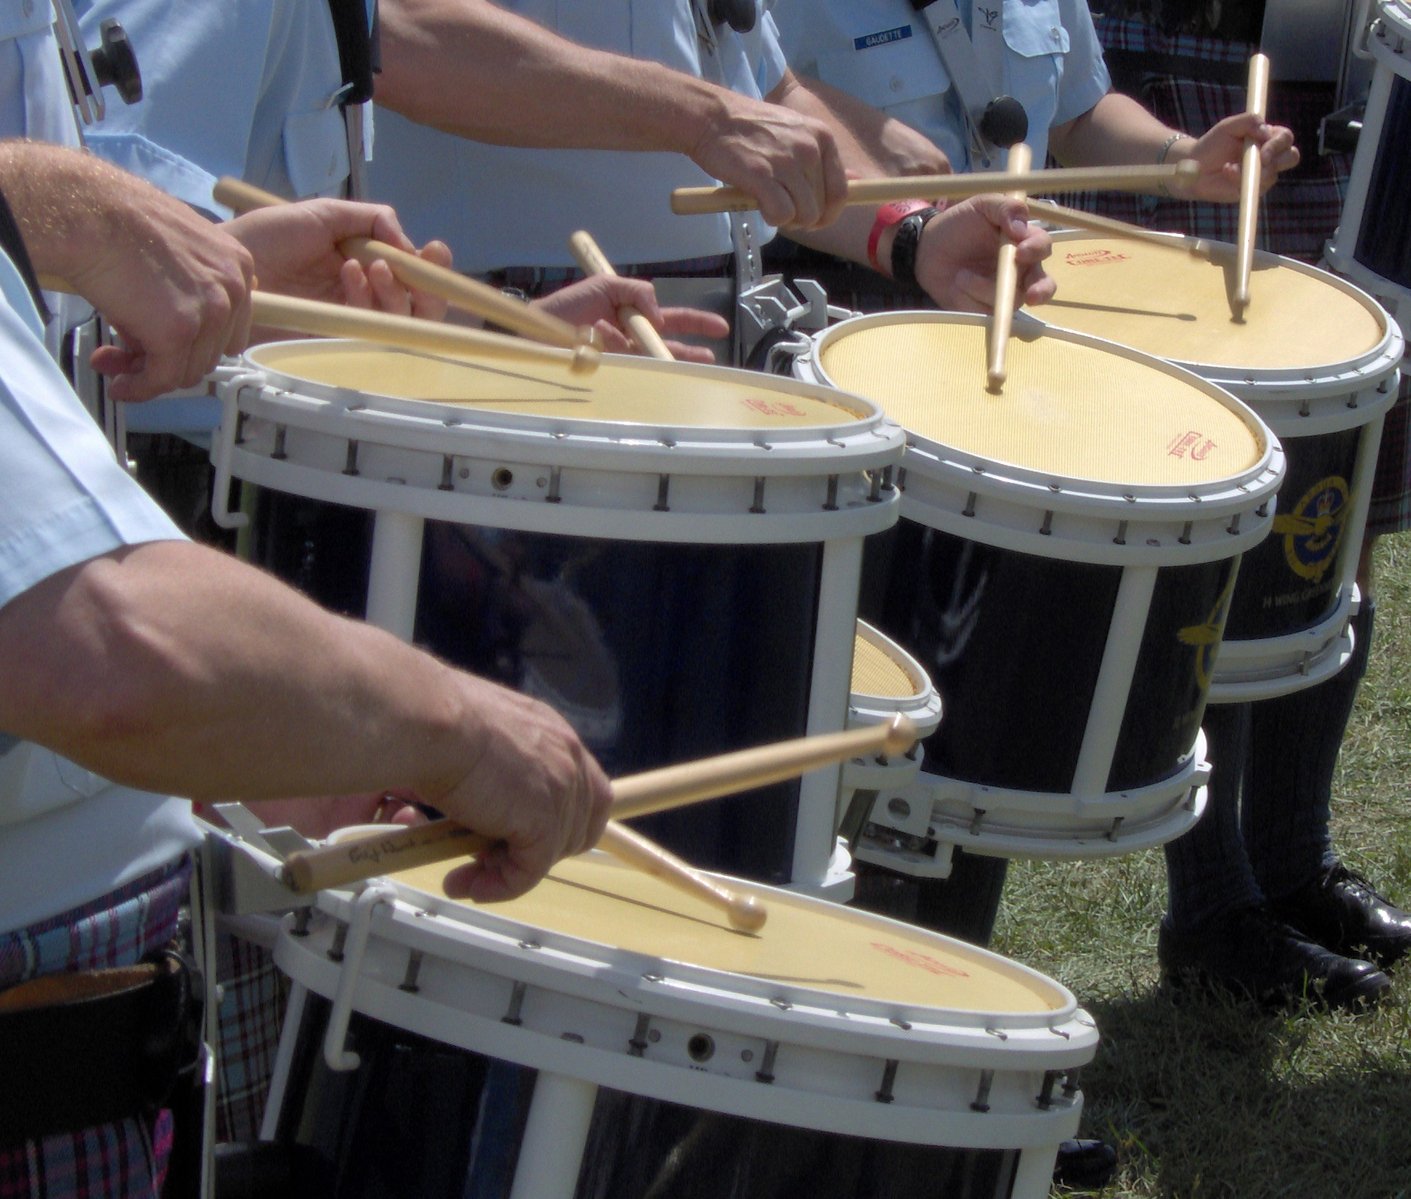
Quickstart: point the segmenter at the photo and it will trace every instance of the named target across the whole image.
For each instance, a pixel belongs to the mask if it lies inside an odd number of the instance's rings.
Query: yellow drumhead
[[[1259,370],[1300,369],[1322,373],[1375,351],[1387,334],[1386,318],[1368,298],[1341,281],[1291,261],[1257,254],[1250,280],[1251,301],[1242,324],[1233,321],[1227,295],[1234,285],[1235,247],[1214,242],[1206,254],[1194,253],[1180,240],[1168,246],[1103,236],[1067,233],[1056,236],[1053,255],[1043,264],[1058,284],[1056,298],[1039,313],[1046,321],[1130,345],[1145,352],[1182,363]]]
[[[838,386],[871,398],[911,433],[985,461],[1005,463],[1051,475],[1138,486],[1199,484],[1241,476],[1260,462],[1265,448],[1259,425],[1214,388],[1147,357],[1115,347],[1101,348],[1058,334],[1042,335],[1033,323],[1017,324],[1006,350],[1007,380],[1000,395],[986,390],[985,323],[941,314],[908,313],[894,318],[861,318],[851,330],[847,321],[823,336],[817,355],[824,375]]]
[[[677,364],[660,364],[619,356],[605,356],[597,370],[579,375],[551,365],[521,365],[454,359],[353,342],[302,341],[257,346],[245,356],[256,365],[290,379],[367,394],[535,416],[703,428],[766,428],[832,426],[857,420],[864,414],[821,388],[790,387],[782,380],[751,372]]]
[[[905,698],[920,694],[923,689],[904,663],[888,652],[885,646],[859,633],[855,638],[850,690],[853,695],[859,695],[893,698]]]
[[[903,1005],[975,1012],[1040,1014],[1062,1010],[1070,999],[1056,983],[992,953],[916,928],[899,925],[841,906],[811,901],[771,887],[749,887],[768,911],[767,923],[757,935],[733,931],[719,911],[641,872],[596,854],[561,861],[545,881],[517,901],[485,907],[483,911],[586,941],[649,956],[835,994]],[[395,875],[397,881],[433,895],[445,896],[440,883],[448,867],[438,864]]]

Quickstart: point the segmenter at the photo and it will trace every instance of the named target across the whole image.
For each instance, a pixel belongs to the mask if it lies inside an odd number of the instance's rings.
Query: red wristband
[[[917,199],[890,202],[879,207],[867,243],[867,259],[874,270],[881,271],[877,256],[879,241],[884,230],[893,226],[912,213],[931,206],[929,201]]]

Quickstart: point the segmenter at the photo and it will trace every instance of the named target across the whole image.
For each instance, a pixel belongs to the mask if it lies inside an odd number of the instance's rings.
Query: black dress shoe
[[[1343,956],[1311,941],[1277,919],[1265,905],[1258,905],[1229,911],[1189,931],[1177,929],[1164,918],[1159,930],[1158,957],[1164,979],[1174,986],[1195,985],[1249,998],[1273,1006],[1293,1006],[1303,1000],[1333,1009],[1373,1004],[1390,986],[1390,978],[1369,962]]]
[[[1322,871],[1297,891],[1270,904],[1274,913],[1304,935],[1332,950],[1347,955],[1362,953],[1382,967],[1390,966],[1411,950],[1411,915],[1395,906],[1376,891],[1366,879],[1339,863]]]
[[[1100,1140],[1092,1139],[1070,1139],[1061,1142],[1058,1149],[1052,1181],[1071,1190],[1088,1191],[1101,1189],[1110,1182],[1116,1171],[1117,1153],[1114,1147]]]

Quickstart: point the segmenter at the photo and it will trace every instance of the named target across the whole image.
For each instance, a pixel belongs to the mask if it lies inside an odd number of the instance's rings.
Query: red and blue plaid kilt
[[[270,950],[218,930],[216,940],[217,977],[221,986],[218,1025],[216,1112],[216,1138],[218,1142],[249,1142],[257,1139],[271,1080],[289,989],[289,980],[275,965]]]
[[[1318,155],[1318,122],[1334,109],[1334,84],[1272,82],[1269,87],[1268,121],[1291,128],[1304,157],[1297,168],[1282,175],[1278,183],[1262,199],[1257,228],[1259,248],[1308,263],[1318,263],[1339,222],[1351,163],[1350,155]],[[1095,26],[1105,51],[1112,55],[1151,56],[1154,69],[1173,60],[1211,64],[1211,78],[1188,78],[1153,70],[1142,72],[1138,100],[1170,127],[1198,134],[1245,105],[1245,83],[1228,81],[1232,70],[1246,67],[1257,46],[1251,42],[1165,31],[1149,20],[1094,14]],[[1109,192],[1083,194],[1058,201],[1147,227],[1228,242],[1237,240],[1237,205],[1201,203]],[[1367,528],[1369,537],[1411,528],[1411,437],[1411,398],[1404,382],[1397,402],[1386,418],[1377,464]]]
[[[130,965],[169,944],[178,933],[179,913],[189,897],[190,863],[185,861],[168,869],[152,873],[97,901],[21,930],[0,934],[0,988],[45,974]],[[151,1120],[131,1119],[15,1145],[0,1145],[0,1199],[156,1199],[161,1190],[171,1149],[172,1119],[165,1110]]]

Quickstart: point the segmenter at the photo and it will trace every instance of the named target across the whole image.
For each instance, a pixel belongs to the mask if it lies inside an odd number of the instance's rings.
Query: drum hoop
[[[1359,303],[1383,328],[1382,340],[1355,358],[1311,368],[1254,368],[1181,359],[1159,359],[1233,394],[1235,398],[1253,407],[1261,420],[1272,425],[1271,415],[1257,405],[1282,399],[1305,401],[1324,398],[1338,401],[1337,408],[1343,408],[1349,382],[1361,384],[1357,390],[1374,388],[1399,366],[1404,352],[1404,339],[1396,321],[1375,296],[1348,279],[1314,265],[1256,249],[1254,265],[1274,265],[1306,275]],[[1058,230],[1051,235],[1055,244],[1093,239],[1096,235],[1083,230]],[[1176,246],[1203,240],[1175,233],[1154,233]],[[1046,320],[1051,327],[1064,328],[1057,317]]]
[[[1045,1031],[1069,1025],[1080,1011],[1073,993],[1064,985],[1023,964],[972,946],[962,946],[967,954],[995,961],[1050,990],[1059,1005],[1040,1012],[993,1012],[907,1004],[786,983],[631,951],[548,929],[489,910],[455,903],[391,878],[398,900],[388,915],[378,914],[373,926],[390,919],[399,927],[397,941],[453,961],[461,956],[474,965],[489,957],[497,962],[497,977],[518,978],[620,1007],[629,994],[632,1007],[644,1002],[672,1018],[703,1020],[705,1012],[730,1011],[732,1028],[757,1034],[759,1019],[773,1019],[786,1005],[792,1020],[808,1025],[821,1048],[837,1043],[840,1050],[878,1053],[877,1039],[892,1036],[902,1022],[909,1037],[942,1054],[958,1042],[982,1044],[993,1037],[993,1029]],[[320,893],[317,909],[343,922],[351,915],[353,895],[343,890]],[[832,917],[858,918],[857,911],[791,891],[788,898]],[[915,934],[913,927],[868,912],[866,922]],[[731,879],[731,885],[760,891],[767,904],[770,888]],[[449,935],[448,929],[471,930],[460,936]]]
[[[1239,474],[1201,484],[1139,484],[1113,483],[1047,472],[1015,463],[993,462],[907,428],[903,470],[914,471],[918,455],[971,474],[978,470],[1005,478],[1008,486],[1028,486],[1057,499],[1066,491],[1092,499],[1107,498],[1129,508],[1146,500],[1188,499],[1198,494],[1202,501],[1217,500],[1224,494],[1246,496],[1250,485],[1256,486],[1276,453],[1276,437],[1260,415],[1225,388],[1190,369],[1113,341],[1043,321],[1022,312],[1015,317],[1014,329],[1032,336],[1047,336],[1159,368],[1215,401],[1241,420],[1264,450],[1258,462]],[[821,333],[802,361],[822,379],[828,378],[818,361],[831,342],[861,328],[914,323],[919,315],[929,323],[984,325],[985,317],[972,314],[946,313],[887,313],[850,318]],[[1051,500],[1043,502],[1044,508],[1055,506]]]
[[[1407,56],[1408,44],[1411,39],[1411,14],[1399,0],[1380,0],[1377,6],[1377,16],[1369,39],[1369,47],[1377,60],[1402,77],[1411,78],[1411,57]],[[1389,44],[1394,37],[1402,40],[1395,46]]]
[[[964,1149],[1042,1149],[1076,1130],[1082,1093],[1057,1092],[1047,1107],[1033,1102],[1034,1072],[1042,1069],[1060,1075],[1088,1062],[1096,1051],[1097,1034],[1090,1016],[1081,1011],[1061,1030],[993,1030],[965,1054],[884,1057],[875,1045],[855,1049],[825,1040],[815,1045],[805,1025],[775,1010],[768,1022],[791,1036],[775,1039],[755,1028],[736,1030],[721,1020],[688,1019],[688,1026],[778,1046],[785,1050],[819,1050],[835,1060],[851,1054],[878,1065],[894,1062],[928,1071],[990,1071],[995,1085],[990,1098],[1005,1105],[993,1112],[976,1112],[954,1085],[928,1088],[931,1104],[879,1103],[875,1095],[826,1089],[828,1075],[802,1070],[767,1085],[739,1073],[694,1069],[682,1062],[630,1053],[626,1044],[610,1048],[593,1040],[578,1042],[467,1011],[449,1027],[436,1009],[384,978],[358,979],[355,1010],[425,1037],[522,1066],[581,1079],[634,1094],[703,1109],[823,1131],[922,1144],[950,1143]],[[276,946],[276,962],[308,989],[325,996],[336,987],[342,966],[285,936]],[[682,1024],[678,1017],[620,1003],[612,1006],[616,1014]],[[559,1000],[578,1000],[572,990],[550,985],[543,987]],[[886,1048],[894,1048],[908,1030],[891,1027]],[[790,1120],[788,1111],[807,1105],[808,1121]],[[914,1038],[905,1047],[923,1048]]]
[[[481,421],[429,402],[389,400],[346,392],[337,399],[311,395],[270,384],[262,375],[245,373],[219,383],[219,394],[234,416],[252,417],[330,437],[471,460],[496,459],[504,455],[536,465],[620,470],[631,463],[642,473],[702,474],[736,476],[817,475],[884,467],[894,461],[904,441],[904,433],[879,410],[852,425],[754,430],[743,428],[696,430],[663,426],[658,429],[599,421],[584,430],[585,423],[507,413],[505,420]],[[631,429],[633,436],[607,436],[606,429]]]

